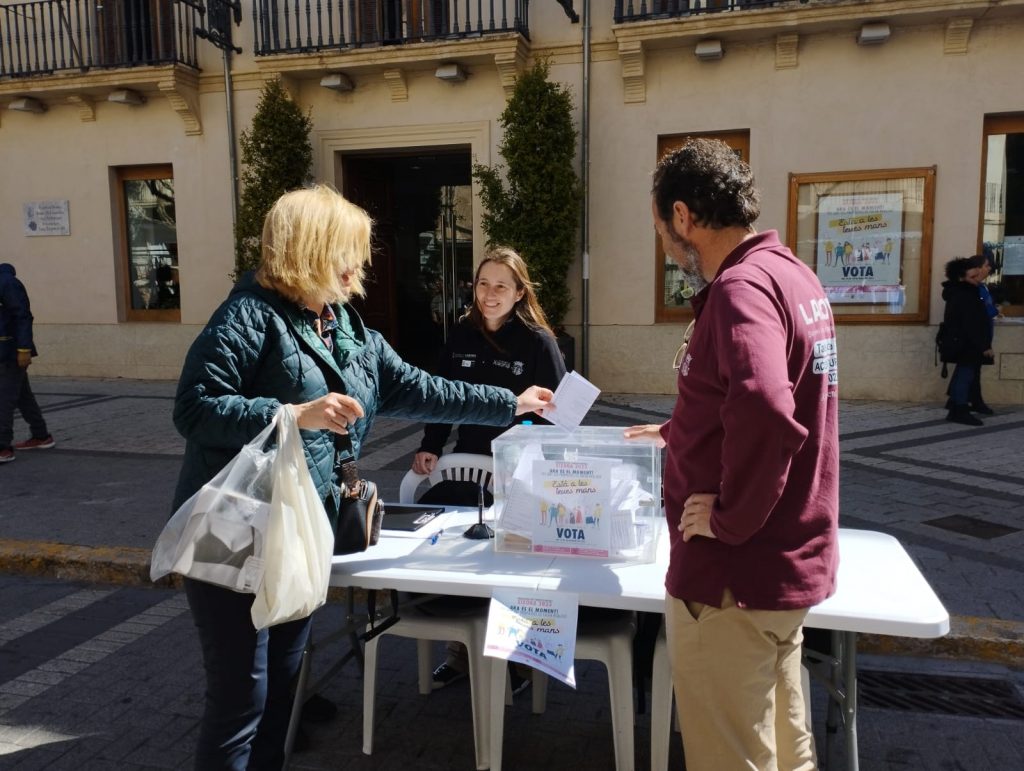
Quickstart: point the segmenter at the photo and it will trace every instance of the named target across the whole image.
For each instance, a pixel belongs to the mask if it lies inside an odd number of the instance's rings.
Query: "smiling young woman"
[[[552,331],[538,302],[525,262],[513,249],[499,246],[488,252],[478,267],[474,279],[474,303],[448,336],[437,371],[441,376],[482,385],[498,385],[510,388],[521,382],[535,383],[554,390],[567,370]],[[413,471],[428,475],[434,468],[448,440],[452,426],[445,423],[426,424],[420,447],[414,458]],[[463,423],[459,425],[454,452],[491,455],[491,441],[507,428]],[[477,505],[479,491],[473,482],[448,481],[432,487],[429,492],[432,502]],[[434,689],[464,678],[468,666],[465,651],[458,643],[449,643],[447,660],[434,670]],[[514,691],[528,682],[519,673],[513,673]],[[469,603],[465,610],[475,612],[475,603]],[[523,416],[538,422],[546,422],[533,416]]]

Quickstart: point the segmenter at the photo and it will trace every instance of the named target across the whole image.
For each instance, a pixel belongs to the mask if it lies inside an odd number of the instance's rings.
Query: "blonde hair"
[[[329,186],[321,185],[285,193],[274,204],[266,216],[262,233],[261,261],[256,273],[256,280],[263,286],[274,289],[295,302],[317,297],[325,302],[347,302],[350,296],[363,296],[364,267],[370,263],[372,220],[364,210],[350,202]],[[348,275],[348,285],[343,281],[343,273]]]
[[[523,297],[515,303],[512,313],[529,327],[546,332],[553,337],[553,332],[537,299],[534,284],[530,279],[525,261],[515,250],[504,246],[497,246],[486,252],[483,259],[477,268],[474,278],[474,301],[465,316],[490,339],[483,316],[477,304],[475,286],[484,265],[491,262],[506,266],[512,271],[517,290],[523,290]]]

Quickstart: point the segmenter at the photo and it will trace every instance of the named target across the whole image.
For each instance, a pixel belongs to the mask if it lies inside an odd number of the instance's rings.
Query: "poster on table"
[[[526,592],[514,589],[494,589],[491,601],[484,647],[484,655],[524,664],[538,670],[575,688],[574,659],[578,611],[578,595],[573,593],[553,592]]]
[[[816,246],[816,273],[831,302],[891,303],[903,294],[900,282],[903,229],[903,193],[896,192],[823,195],[818,200],[818,228]]]

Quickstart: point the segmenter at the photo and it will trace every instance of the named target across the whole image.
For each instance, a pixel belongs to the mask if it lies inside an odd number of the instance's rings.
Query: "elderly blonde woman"
[[[370,259],[371,221],[365,212],[328,187],[321,186],[284,194],[267,214],[262,235],[262,260],[254,275],[244,276],[217,310],[188,352],[176,393],[174,424],[188,442],[172,511],[210,480],[242,447],[268,425],[282,404],[295,405],[312,476],[334,525],[339,495],[334,435],[348,432],[356,456],[377,414],[416,420],[508,425],[516,414],[545,409],[552,392],[534,385],[518,396],[506,389],[451,381],[430,375],[403,362],[378,333],[365,327],[346,300],[362,293],[363,272]],[[201,643],[207,679],[206,700],[196,754],[196,769],[278,769],[282,766],[293,684],[309,632],[310,618],[255,631],[249,615],[253,596],[186,579],[186,593]]]

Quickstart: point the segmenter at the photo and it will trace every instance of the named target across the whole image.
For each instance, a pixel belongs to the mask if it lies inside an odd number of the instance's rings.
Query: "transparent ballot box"
[[[622,427],[582,427],[570,432],[554,426],[515,425],[493,441],[494,479],[495,545],[496,550],[593,557],[618,561],[653,562],[663,526],[661,503],[661,450],[649,440],[625,440]]]

